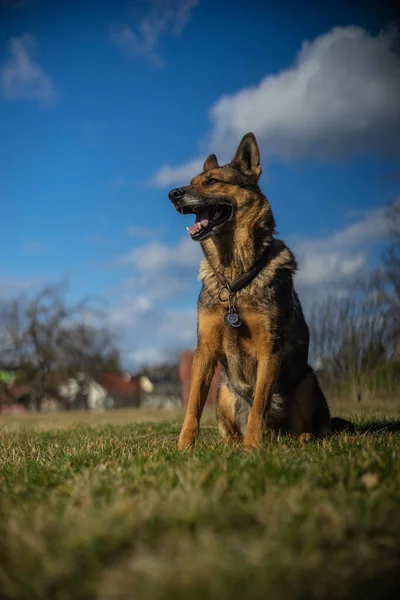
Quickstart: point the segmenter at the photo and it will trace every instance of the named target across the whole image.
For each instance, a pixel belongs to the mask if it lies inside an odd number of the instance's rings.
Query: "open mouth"
[[[192,239],[198,241],[204,240],[230,220],[233,210],[232,205],[227,203],[214,206],[185,206],[178,209],[181,214],[195,214],[196,218],[195,223],[190,227],[186,228]]]

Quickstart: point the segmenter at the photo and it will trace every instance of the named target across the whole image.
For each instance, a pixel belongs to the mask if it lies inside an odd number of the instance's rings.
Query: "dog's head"
[[[196,218],[194,225],[187,229],[193,240],[200,241],[227,231],[235,225],[236,227],[251,214],[256,214],[261,218],[267,209],[271,217],[272,232],[274,227],[273,218],[266,200],[261,194],[258,185],[258,180],[261,174],[260,155],[256,139],[253,133],[248,133],[242,139],[234,157],[230,163],[220,167],[216,157],[213,153],[205,161],[202,173],[193,178],[190,184],[184,187],[174,189],[169,192],[169,197],[176,210],[182,214],[194,214]]]

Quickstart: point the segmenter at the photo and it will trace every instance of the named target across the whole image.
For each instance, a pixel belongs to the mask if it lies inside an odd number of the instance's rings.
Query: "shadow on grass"
[[[393,433],[400,432],[400,421],[396,420],[395,421],[377,420],[361,426],[357,426],[356,433],[372,434],[375,433]]]
[[[344,433],[352,435],[383,433],[393,433],[400,432],[400,420],[394,420],[392,421],[384,419],[373,420],[361,425],[355,425],[349,421],[338,417],[333,417],[331,420],[332,433],[337,434]]]

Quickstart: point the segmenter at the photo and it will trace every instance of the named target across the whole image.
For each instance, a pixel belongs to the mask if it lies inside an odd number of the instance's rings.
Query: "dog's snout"
[[[184,194],[184,190],[181,188],[177,188],[172,190],[169,192],[169,199],[172,201],[177,200],[183,196]]]

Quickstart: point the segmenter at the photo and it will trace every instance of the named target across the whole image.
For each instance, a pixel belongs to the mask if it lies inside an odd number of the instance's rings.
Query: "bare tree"
[[[400,198],[390,204],[387,210],[388,228],[388,243],[382,254],[382,260],[372,279],[372,289],[377,289],[375,294],[376,299],[386,311],[390,319],[390,325],[394,342],[397,347],[397,353],[400,354],[400,250]]]
[[[114,337],[103,323],[104,313],[90,305],[87,300],[70,306],[65,299],[65,289],[63,285],[46,286],[32,296],[24,296],[7,301],[3,301],[0,310],[0,359],[3,365],[16,367],[21,371],[30,387],[36,409],[40,410],[42,400],[50,386],[50,375],[55,372],[70,375],[82,372],[91,375],[106,368],[119,365],[119,359]]]
[[[310,322],[311,352],[313,363],[321,369],[321,375],[327,385],[331,386],[341,384],[351,385],[358,400],[361,400],[367,382],[378,366],[389,360],[393,355],[393,349],[390,344],[390,330],[388,326],[388,316],[377,303],[356,296],[351,298],[330,298],[326,302],[318,304],[313,307]]]
[[[368,381],[377,380],[377,369],[384,364],[387,368],[387,382],[396,377],[396,366],[393,362],[400,353],[400,199],[387,207],[388,238],[386,246],[382,254],[380,266],[373,272],[369,281],[364,285],[359,284],[351,298],[339,299],[330,299],[324,303],[314,306],[310,322],[311,338],[311,350],[314,360],[322,369],[321,375],[330,386],[342,382],[351,383],[359,400]]]

